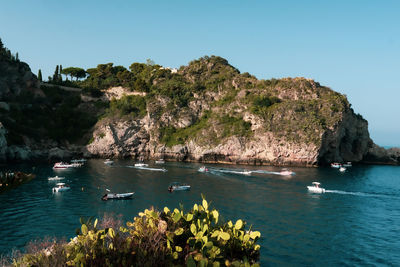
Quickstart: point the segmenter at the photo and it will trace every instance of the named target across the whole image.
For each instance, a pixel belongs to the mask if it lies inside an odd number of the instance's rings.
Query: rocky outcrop
[[[319,164],[327,164],[333,162],[359,162],[363,160],[373,143],[369,136],[368,127],[368,122],[359,115],[354,114],[352,108],[343,113],[343,117],[333,129],[329,129],[322,135],[322,143],[319,151],[318,160]]]
[[[145,155],[149,153],[148,147],[149,139],[149,135],[144,126],[145,119],[141,121],[119,121],[112,123],[104,121],[94,132],[94,139],[92,143],[87,146],[87,151],[95,156],[104,157],[123,157]]]
[[[369,149],[366,155],[363,160],[364,163],[373,164],[382,164],[395,165],[399,165],[400,163],[400,148],[394,148],[386,149],[375,144],[373,144]]]
[[[39,91],[39,83],[35,75],[33,75],[28,65],[24,62],[7,60],[0,57],[0,100],[7,99],[11,98],[18,95],[24,90],[30,91],[34,94]]]

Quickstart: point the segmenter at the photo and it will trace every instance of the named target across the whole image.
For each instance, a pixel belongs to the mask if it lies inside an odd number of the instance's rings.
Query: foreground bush
[[[77,236],[65,245],[56,243],[38,252],[25,255],[13,261],[14,266],[185,266],[258,266],[260,245],[255,244],[260,237],[259,231],[245,230],[246,223],[239,219],[234,223],[230,221],[223,223],[219,222],[219,213],[216,209],[209,210],[207,202],[204,198],[201,205],[195,204],[189,212],[185,213],[182,208],[170,211],[166,206],[162,212],[157,211],[152,208],[139,213],[133,222],[127,222],[126,227],[97,229],[97,218],[93,224],[91,220],[85,222],[81,221],[82,225]]]

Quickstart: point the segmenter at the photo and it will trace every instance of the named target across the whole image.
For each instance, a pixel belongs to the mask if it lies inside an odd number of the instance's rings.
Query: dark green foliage
[[[76,79],[76,80],[87,77],[86,76],[86,71],[84,69],[76,67],[67,67],[69,68],[62,69],[62,70],[61,74],[68,75],[70,75],[72,82],[72,78],[75,77]]]
[[[184,144],[189,138],[194,138],[204,129],[208,126],[209,114],[208,112],[200,118],[197,122],[187,127],[183,128],[176,129],[176,128],[170,126],[164,127],[159,129],[160,135],[160,141],[170,147],[174,145],[180,144]]]
[[[253,96],[249,97],[251,102],[250,111],[255,114],[258,115],[263,116],[266,112],[268,108],[274,104],[279,103],[282,101],[278,98],[274,96],[263,96],[251,95]]]
[[[103,94],[103,93],[100,89],[92,88],[85,88],[82,90],[82,94],[97,98],[102,96]]]
[[[237,117],[232,117],[228,115],[224,115],[224,116],[220,118],[220,125],[221,123],[223,125],[223,129],[221,137],[222,138],[228,137],[233,135],[243,137],[247,137],[251,135],[251,123],[245,121],[241,118]]]
[[[257,242],[261,236],[260,232],[248,228],[245,221],[239,219],[235,223],[231,221],[223,222],[218,211],[214,209],[210,209],[207,201],[203,199],[201,204],[195,204],[191,210],[187,212],[177,209],[173,211],[165,207],[162,212],[152,209],[147,209],[134,218],[133,222],[127,222],[125,227],[116,227],[119,223],[110,223],[103,229],[98,229],[98,220],[81,220],[81,227],[77,232],[77,236],[69,243],[54,243],[54,254],[46,255],[44,248],[35,250],[14,260],[14,266],[59,266],[64,265],[75,266],[225,266],[258,266],[260,246]]]
[[[121,99],[117,100],[115,99],[111,100],[110,105],[108,112],[110,114],[116,114],[122,116],[129,115],[133,117],[134,118],[138,117],[142,117],[146,115],[146,100],[144,97],[133,95],[129,95],[127,96],[123,96]]]
[[[7,140],[12,144],[23,144],[21,136],[24,135],[37,139],[37,140],[49,138],[58,141],[76,141],[82,137],[96,122],[96,118],[89,114],[80,110],[79,107],[81,101],[78,93],[64,91],[56,87],[42,87],[43,92],[46,94],[46,98],[34,97],[29,91],[25,91],[15,99],[15,104],[11,105],[11,111],[9,115],[12,120],[5,120],[5,125],[8,131]]]

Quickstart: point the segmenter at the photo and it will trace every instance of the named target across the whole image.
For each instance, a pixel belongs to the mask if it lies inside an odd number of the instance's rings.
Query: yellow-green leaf
[[[181,235],[184,231],[184,229],[183,228],[180,228],[176,229],[174,233],[176,233],[174,234],[178,236]]]
[[[173,253],[173,258],[176,259],[178,259],[178,253],[176,252]]]
[[[236,223],[235,224],[235,229],[240,230],[241,229],[243,225],[243,221],[239,219],[239,221],[238,219]]]
[[[181,214],[179,213],[175,213],[172,217],[172,218],[175,223],[179,221],[181,217]]]
[[[113,228],[109,228],[108,233],[111,238],[114,238],[115,236],[115,230],[114,232]]]
[[[203,198],[202,205],[206,211],[208,208],[208,204],[206,200],[204,199]]]
[[[189,213],[188,215],[187,213],[186,221],[191,221],[193,218],[193,214]]]
[[[87,235],[88,231],[88,229],[86,225],[84,224],[82,224],[81,229],[81,231],[83,235]]]
[[[198,205],[196,204],[194,204],[193,210],[196,211],[198,211]]]
[[[217,210],[213,210],[212,213],[213,216],[215,220],[215,223],[218,223],[219,214]]]
[[[196,235],[197,231],[196,229],[196,225],[192,223],[190,227],[190,229],[193,235]]]
[[[228,223],[228,227],[231,228],[233,227],[233,225],[232,221],[229,221]]]
[[[219,237],[222,239],[226,241],[230,239],[230,237],[229,233],[224,232],[220,232]]]
[[[259,231],[251,231],[250,236],[252,239],[256,239],[258,236],[258,239],[261,235]]]
[[[220,231],[217,230],[213,232],[211,236],[212,237],[217,237],[219,235]]]
[[[178,246],[176,246],[175,249],[177,252],[181,252],[183,250],[182,247]]]
[[[249,240],[250,238],[250,235],[247,234],[245,235],[244,236],[243,240],[246,244]]]
[[[96,228],[98,221],[97,217],[94,223],[94,228]]]
[[[164,207],[164,213],[167,214],[170,212],[169,208],[168,207]]]
[[[260,245],[255,245],[254,250],[259,250],[260,249]]]

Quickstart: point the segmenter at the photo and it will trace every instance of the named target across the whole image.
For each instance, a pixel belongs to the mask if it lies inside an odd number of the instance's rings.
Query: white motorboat
[[[293,175],[294,173],[294,172],[287,169],[282,169],[282,171],[280,171],[280,175],[287,176]]]
[[[54,164],[53,169],[66,169],[76,167],[72,164],[70,164],[62,162],[58,162]]]
[[[178,182],[174,182],[168,187],[168,191],[170,192],[177,191],[187,191],[191,189],[191,186],[187,184],[183,184]]]
[[[142,162],[138,162],[140,163],[135,163],[134,166],[137,167],[146,167],[149,165]]]
[[[325,193],[325,189],[320,187],[320,183],[318,182],[312,182],[313,185],[311,186],[307,186],[308,190],[309,191],[313,193]]]
[[[156,160],[155,163],[158,164],[163,164],[166,162],[162,159],[158,159],[160,160]]]
[[[207,168],[204,166],[201,167],[197,170],[200,172],[208,172],[209,171],[208,168]]]
[[[334,168],[340,168],[342,165],[339,163],[331,163],[331,167]]]
[[[113,165],[114,161],[110,160],[111,159],[106,159],[104,162],[104,164],[109,165]]]
[[[64,183],[57,183],[55,187],[53,187],[52,191],[54,192],[58,192],[70,190],[70,187]]]
[[[342,166],[339,168],[340,173],[341,172],[345,172],[346,170],[346,168]]]
[[[65,177],[53,176],[55,177],[48,177],[49,182],[50,181],[54,181],[61,180],[65,179]]]
[[[134,192],[129,192],[131,193],[108,193],[103,196],[102,199],[102,200],[119,199],[117,200],[126,199],[132,198],[132,197],[134,194]]]
[[[345,162],[347,163],[343,163],[342,166],[345,167],[352,167],[352,163],[350,162]]]
[[[246,171],[241,172],[241,174],[246,175],[248,176],[252,174],[252,172],[250,171],[244,170]]]

